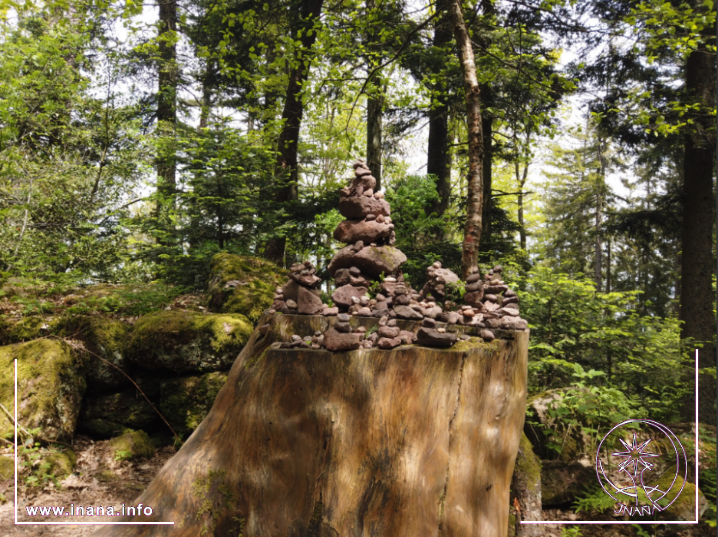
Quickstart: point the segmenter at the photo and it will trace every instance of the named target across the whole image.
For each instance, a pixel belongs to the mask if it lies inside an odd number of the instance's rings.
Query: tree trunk
[[[492,199],[492,161],[493,149],[492,145],[493,123],[493,118],[484,113],[482,116],[482,131],[484,152],[483,165],[483,197],[482,220],[482,238],[485,243],[490,243],[492,230],[491,213],[493,200]],[[481,88],[481,95],[484,106],[489,105],[491,90],[490,86],[487,84]]]
[[[597,195],[597,203],[595,217],[595,237],[594,260],[594,280],[596,284],[596,290],[600,292],[602,288],[602,238],[600,229],[602,221],[602,196],[600,192]]]
[[[202,84],[202,99],[200,111],[199,129],[202,130],[208,126],[212,102],[212,90],[211,81],[215,65],[214,60],[208,60],[205,68],[205,72]]]
[[[375,191],[381,190],[382,169],[382,138],[383,96],[369,96],[367,103],[367,166],[371,171],[376,180]]]
[[[300,15],[294,25],[293,38],[302,42],[295,52],[294,66],[290,74],[282,117],[284,123],[279,138],[276,174],[278,185],[274,197],[275,201],[281,204],[298,199],[298,141],[303,113],[303,87],[308,78],[311,60],[310,52],[316,39],[317,31],[312,29],[318,20],[324,0],[302,0]],[[263,257],[283,267],[286,242],[286,237],[276,237],[269,240]]]
[[[715,120],[708,115],[708,110],[714,106],[716,91],[715,83],[716,75],[715,56],[708,53],[704,44],[689,55],[686,67],[686,90],[690,97],[702,107],[694,116],[694,127],[685,134],[683,223],[682,235],[680,317],[683,322],[682,337],[691,338],[704,345],[699,352],[700,359],[699,367],[715,367],[715,350],[712,343],[715,335],[716,327],[713,305],[712,277],[715,269],[713,236],[715,220],[715,200],[713,196],[713,178],[715,147]],[[707,375],[701,375],[699,383],[700,400],[699,421],[714,424],[716,420],[716,382]],[[693,394],[683,404],[682,414],[685,421],[695,420]],[[693,372],[690,376],[692,385]],[[706,39],[710,39],[708,32]]]
[[[276,314],[259,322],[270,324],[265,337],[257,329],[237,359],[208,416],[133,505],[150,505],[154,511],[150,516],[135,517],[139,521],[175,521],[175,526],[106,526],[97,533],[104,536],[147,536],[250,535],[254,537],[359,536],[392,537],[457,536],[505,537],[508,527],[509,490],[524,423],[527,388],[528,332],[507,332],[490,344],[470,343],[446,351],[408,345],[389,351],[365,350],[337,353],[320,350],[271,348],[272,342],[325,329],[335,318]],[[377,319],[354,317],[351,323],[376,326]],[[419,323],[400,321],[402,328],[418,329]]]
[[[524,190],[527,179],[529,164],[527,161],[525,164],[523,174],[520,174],[520,168],[518,160],[515,163],[515,173],[519,189],[517,197],[518,213],[518,223],[520,227],[519,231],[520,237],[520,246],[522,250],[526,251],[527,245],[527,237],[525,228],[524,209]]]
[[[160,136],[167,138],[174,138],[177,120],[177,111],[176,107],[177,99],[178,71],[176,49],[177,15],[177,7],[176,0],[160,0],[159,7],[159,27],[158,44],[160,61],[158,72],[159,82],[157,100],[157,126]],[[176,191],[176,164],[174,148],[172,143],[163,143],[156,159],[156,166],[158,177],[158,192],[165,198],[171,196]]]
[[[469,156],[469,168],[467,182],[467,212],[462,253],[462,274],[465,279],[478,261],[478,250],[480,245],[482,226],[483,196],[483,150],[482,127],[480,103],[480,91],[476,73],[476,68],[473,49],[464,19],[460,0],[450,0],[449,9],[464,79],[466,106],[467,104],[467,117]]]
[[[437,179],[436,186],[438,198],[427,210],[428,214],[435,213],[438,217],[443,216],[449,205],[451,191],[450,174],[450,163],[448,122],[449,116],[448,96],[445,77],[439,77],[439,83],[433,88],[431,106],[429,112],[428,152],[427,157],[427,174],[434,175]],[[443,50],[452,40],[452,30],[448,12],[447,0],[437,0],[436,9],[439,14],[434,29],[433,47]],[[439,75],[444,66],[442,61],[442,65],[433,66],[432,74]]]

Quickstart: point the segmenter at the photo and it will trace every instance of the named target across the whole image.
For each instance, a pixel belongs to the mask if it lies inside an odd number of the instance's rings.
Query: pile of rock
[[[337,308],[330,308],[322,302],[319,287],[322,281],[316,274],[316,268],[309,260],[302,263],[298,263],[291,266],[289,276],[290,281],[282,287],[277,287],[271,311],[279,311],[286,314],[327,315],[334,315],[338,312]]]
[[[459,276],[449,269],[443,268],[441,262],[437,261],[427,269],[427,281],[421,292],[424,297],[431,297],[441,302],[445,301],[450,286],[459,284],[460,280]]]

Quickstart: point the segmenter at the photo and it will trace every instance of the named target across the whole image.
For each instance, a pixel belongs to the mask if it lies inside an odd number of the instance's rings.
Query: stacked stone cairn
[[[467,325],[479,328],[479,334],[486,342],[495,339],[493,329],[524,330],[528,323],[519,317],[518,298],[501,279],[502,267],[496,266],[482,279],[476,266],[465,282],[464,305],[453,311],[458,306],[448,298],[458,296],[451,288],[461,286],[460,277],[437,262],[427,269],[427,282],[421,292],[416,292],[404,279],[399,267],[408,259],[401,251],[393,246],[395,239],[390,207],[382,192],[375,192],[376,181],[362,160],[354,162],[354,177],[350,185],[340,191],[339,211],[346,219],[337,226],[333,238],[348,245],[338,251],[328,266],[328,271],[335,278],[336,288],[331,297],[336,307],[331,308],[321,301],[319,287],[321,280],[316,275],[315,267],[309,262],[292,265],[290,272],[290,282],[278,289],[270,313],[278,312],[294,314],[337,316],[336,323],[324,332],[318,331],[312,336],[292,335],[292,341],[281,343],[281,347],[325,348],[334,352],[374,347],[391,349],[403,344],[417,343],[432,347],[450,347],[459,339],[469,339],[467,335],[458,336],[437,325],[437,321],[450,324]],[[367,331],[365,327],[351,328],[351,316],[379,317],[378,330]],[[416,334],[398,327],[397,319],[423,321]]]

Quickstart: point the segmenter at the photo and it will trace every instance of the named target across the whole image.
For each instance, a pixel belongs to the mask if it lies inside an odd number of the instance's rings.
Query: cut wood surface
[[[526,398],[528,332],[498,332],[502,338],[487,344],[479,339],[461,342],[446,350],[404,345],[391,351],[364,349],[339,354],[321,350],[270,348],[273,342],[326,329],[334,317],[276,315],[262,321],[271,325],[264,337],[257,329],[236,361],[208,416],[133,505],[152,506],[153,515],[119,519],[129,521],[174,521],[174,526],[104,526],[96,534],[106,536],[318,536],[443,536],[503,537],[507,534],[510,484],[524,421]],[[351,322],[371,326],[379,320],[355,317]],[[417,330],[420,324],[401,320],[402,327]]]

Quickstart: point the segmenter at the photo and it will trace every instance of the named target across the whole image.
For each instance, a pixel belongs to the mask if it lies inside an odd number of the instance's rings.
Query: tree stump
[[[335,317],[277,315],[261,320],[271,325],[265,336],[257,329],[237,359],[208,416],[134,503],[152,507],[153,515],[118,518],[127,521],[175,521],[175,526],[105,526],[96,533],[103,536],[173,536],[316,537],[357,536],[400,537],[454,536],[505,537],[508,527],[509,489],[524,422],[526,399],[528,332],[501,332],[491,344],[474,337],[445,350],[405,345],[392,350],[364,349],[338,354],[322,350],[270,348],[273,342],[326,329]],[[378,319],[354,317],[352,324],[376,325]],[[418,329],[419,323],[399,321],[403,329]],[[465,326],[448,329],[467,331]]]

